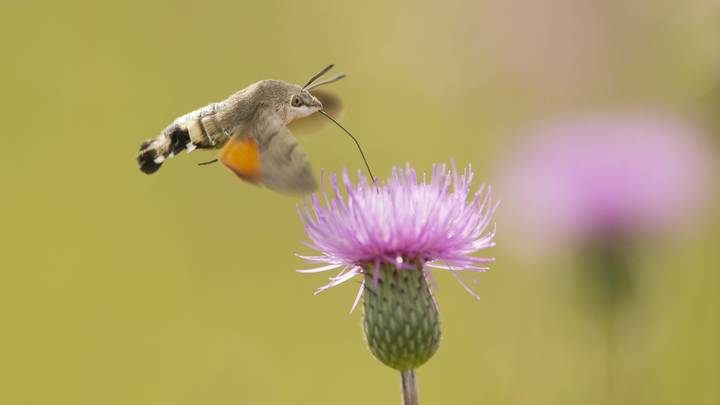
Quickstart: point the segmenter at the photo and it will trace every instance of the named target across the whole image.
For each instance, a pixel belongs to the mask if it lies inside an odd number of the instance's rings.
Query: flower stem
[[[591,300],[594,315],[597,315],[598,327],[602,331],[604,340],[605,396],[607,404],[615,404],[619,397],[622,380],[619,375],[622,358],[618,356],[620,348],[618,338],[618,328],[623,306],[628,304],[632,298],[634,290],[633,275],[627,256],[628,246],[620,240],[610,238],[606,240],[598,240],[586,253],[586,261],[584,271],[586,285],[590,294],[586,294]]]
[[[610,301],[608,304],[604,328],[605,330],[605,373],[606,383],[605,387],[607,404],[611,405],[616,403],[616,356],[616,313],[615,302]]]
[[[401,371],[402,397],[402,405],[419,405],[418,398],[417,389],[415,377],[415,369],[409,369],[411,370]]]

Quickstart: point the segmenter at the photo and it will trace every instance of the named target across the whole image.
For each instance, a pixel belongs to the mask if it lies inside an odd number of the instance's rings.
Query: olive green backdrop
[[[718,11],[709,1],[588,2],[577,14],[562,1],[512,2],[502,6],[490,2],[274,1],[91,2],[7,1],[0,6],[2,110],[0,184],[0,404],[398,404],[398,376],[372,358],[362,339],[359,312],[347,315],[356,290],[348,284],[315,297],[312,290],[326,281],[322,275],[297,275],[304,233],[294,209],[298,200],[240,182],[220,166],[196,167],[195,163],[214,156],[200,151],[170,160],[155,176],[142,175],[133,161],[138,145],[180,115],[263,78],[302,82],[330,61],[351,75],[332,87],[348,106],[342,121],[360,139],[377,174],[385,178],[393,165],[409,162],[424,172],[434,162],[473,163],[478,180],[492,183],[496,158],[516,126],[545,113],[618,100],[688,100],[710,88],[720,77],[717,38],[720,33]],[[439,352],[418,374],[423,404],[602,404],[602,346],[595,327],[574,308],[571,270],[565,261],[528,261],[515,254],[500,222],[494,271],[478,276],[480,301],[473,300],[447,274],[437,274],[444,335]],[[642,288],[622,335],[623,394],[626,402],[716,404],[720,399],[718,223],[714,203],[702,222],[684,238],[636,253]],[[301,139],[317,171],[362,168],[355,145],[336,128],[329,128]]]

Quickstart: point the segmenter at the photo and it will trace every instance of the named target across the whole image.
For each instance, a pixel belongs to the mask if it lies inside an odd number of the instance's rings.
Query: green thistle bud
[[[415,369],[431,358],[438,348],[441,334],[438,310],[432,296],[421,265],[408,269],[396,269],[393,265],[384,264],[375,269],[371,266],[365,269],[365,289],[363,293],[364,309],[363,325],[367,343],[374,356],[386,365],[400,371]],[[380,272],[376,276],[373,272]]]

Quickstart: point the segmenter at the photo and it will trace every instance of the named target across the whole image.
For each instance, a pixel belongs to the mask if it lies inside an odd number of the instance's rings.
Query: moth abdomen
[[[151,174],[157,171],[161,167],[162,162],[158,163],[155,162],[156,157],[156,151],[147,147],[146,144],[152,143],[147,141],[141,145],[141,149],[136,158],[139,165],[141,171],[147,174]]]
[[[177,126],[168,131],[165,131],[157,138],[144,141],[140,146],[139,152],[136,158],[141,171],[147,174],[151,174],[157,171],[166,159],[175,155],[184,150],[191,151],[196,146],[192,143],[189,132],[185,129]]]
[[[169,135],[170,142],[169,149],[172,156],[188,148],[192,148],[192,144],[188,130],[178,128]]]

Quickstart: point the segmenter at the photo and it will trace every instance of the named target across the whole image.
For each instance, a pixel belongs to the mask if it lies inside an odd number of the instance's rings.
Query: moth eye
[[[295,107],[299,107],[301,105],[301,101],[300,98],[295,96],[296,97],[293,97],[291,101],[291,105]]]

